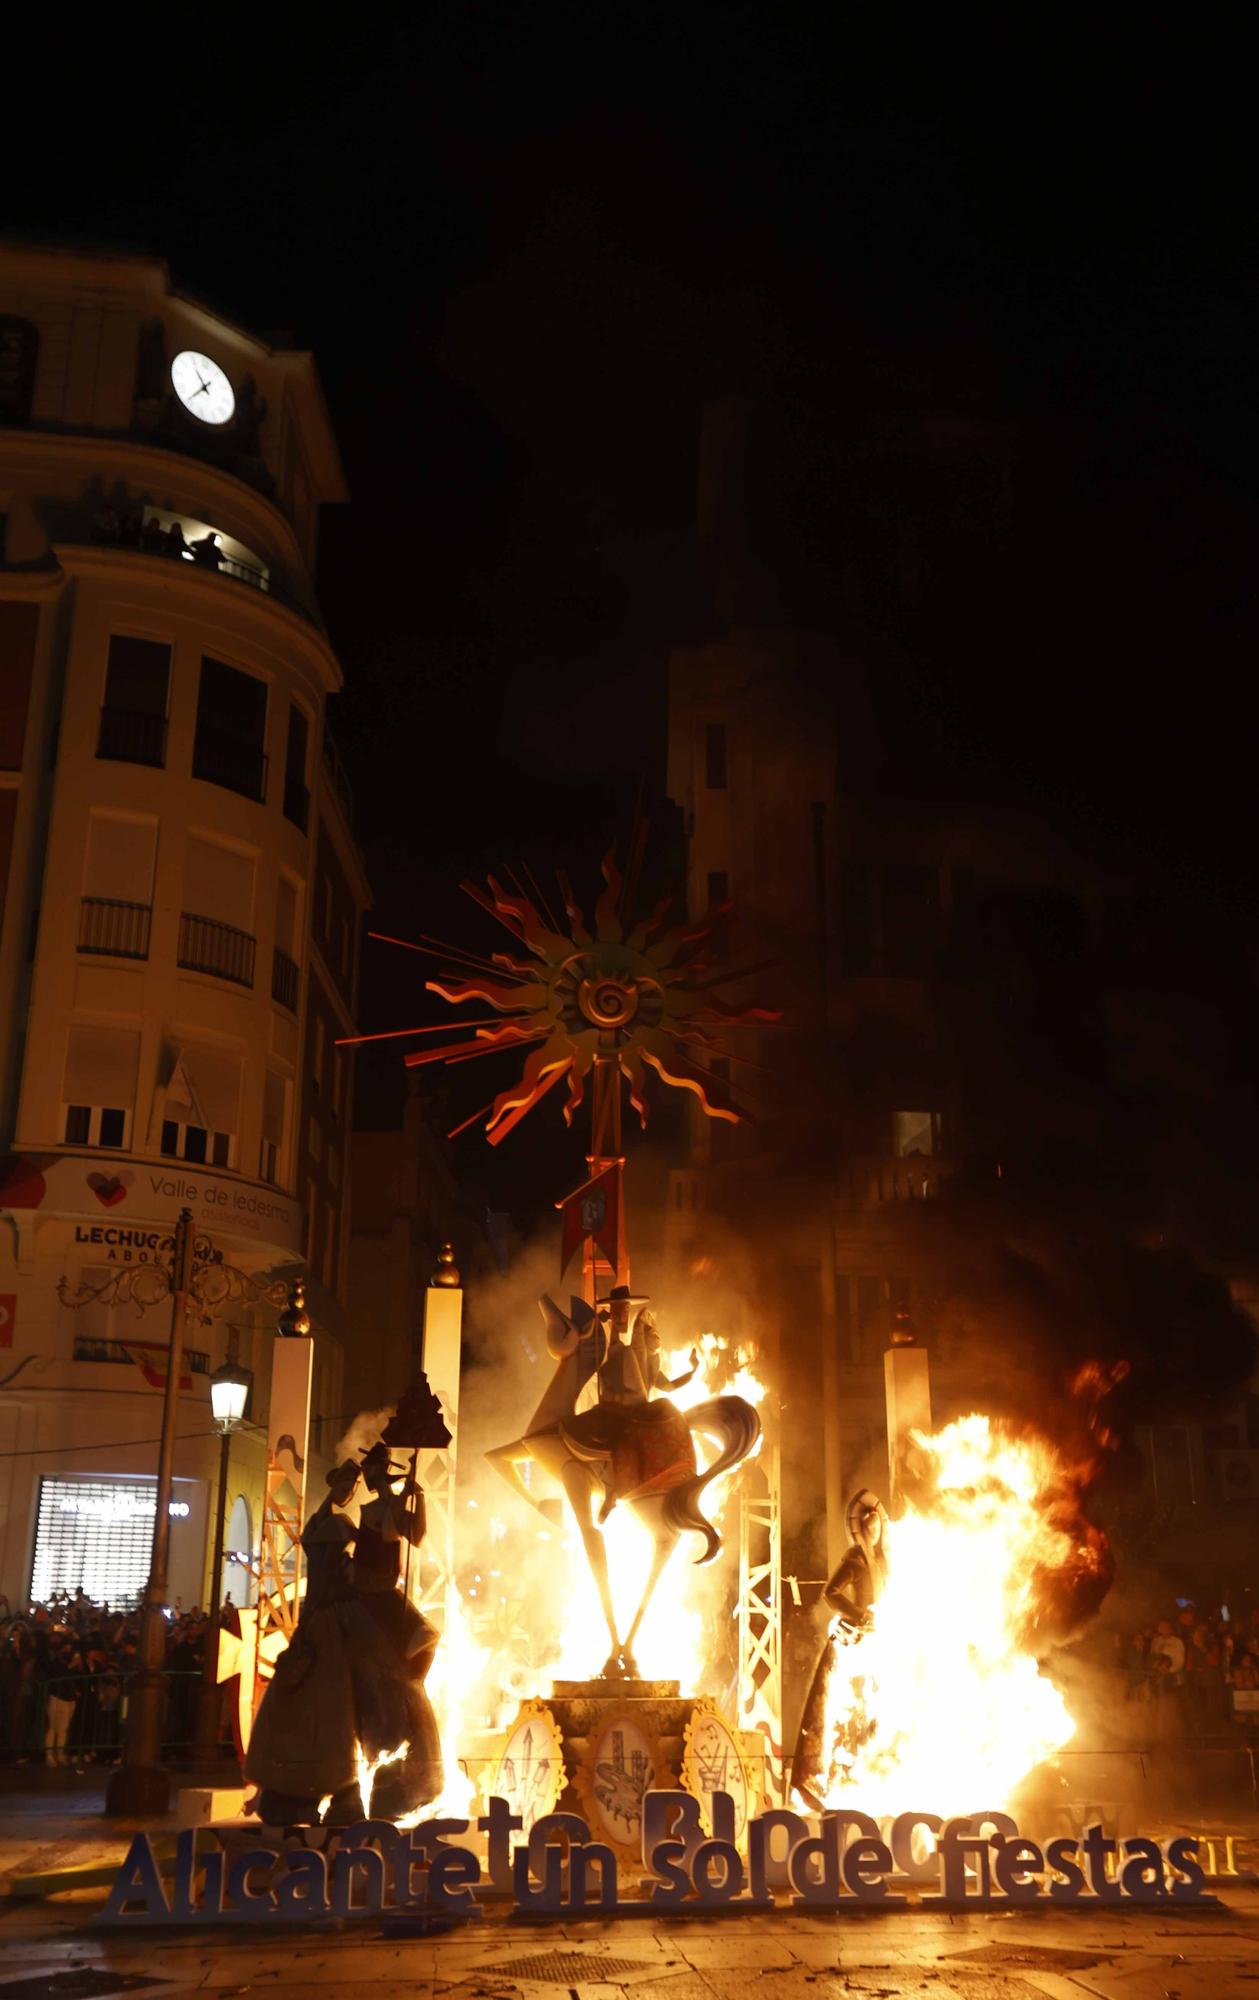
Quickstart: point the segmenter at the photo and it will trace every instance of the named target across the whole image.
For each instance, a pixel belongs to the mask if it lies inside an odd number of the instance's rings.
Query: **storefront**
[[[154,1521],[156,1479],[140,1475],[120,1476],[97,1474],[44,1474],[39,1477],[29,1595],[33,1601],[47,1602],[54,1592],[74,1593],[80,1587],[91,1601],[125,1609],[137,1602],[147,1582]],[[170,1567],[171,1603],[190,1606],[198,1601],[205,1513],[203,1484],[193,1479],[175,1479],[170,1507],[171,1525]]]

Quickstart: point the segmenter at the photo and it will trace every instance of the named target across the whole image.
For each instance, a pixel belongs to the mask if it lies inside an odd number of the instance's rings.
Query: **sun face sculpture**
[[[407,1056],[407,1066],[463,1061],[515,1047],[528,1050],[520,1076],[467,1124],[484,1116],[488,1141],[497,1145],[561,1080],[566,1083],[565,1119],[570,1125],[592,1073],[618,1087],[620,1076],[628,1082],[630,1101],[645,1126],[648,1069],[669,1085],[693,1091],[707,1116],[736,1123],[748,1118],[710,1059],[739,1059],[717,1031],[750,1022],[779,1020],[774,1009],[726,1006],[711,988],[736,976],[705,949],[731,906],[719,905],[700,921],[661,930],[673,897],[627,932],[620,911],[622,878],[610,851],[603,863],[604,888],[595,907],[593,926],[588,928],[565,876],[559,877],[568,929],[559,928],[540,895],[510,894],[491,876],[488,894],[468,882],[462,886],[512,933],[530,957],[495,952],[488,962],[490,973],[428,980],[427,989],[456,1005],[480,999],[505,1018],[498,1025],[476,1025],[473,1040],[450,1043]]]

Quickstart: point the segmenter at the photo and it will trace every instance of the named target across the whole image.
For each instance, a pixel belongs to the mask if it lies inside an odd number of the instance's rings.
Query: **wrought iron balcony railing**
[[[224,788],[261,803],[266,799],[267,759],[261,748],[236,735],[199,722],[196,733],[193,757],[193,776]]]
[[[107,706],[101,708],[97,753],[97,759],[129,762],[160,769],[164,767],[167,725],[165,717]]]
[[[181,967],[210,974],[247,987],[253,987],[256,941],[252,935],[227,924],[190,912],[181,914],[178,954],[178,962]]]
[[[81,953],[148,959],[152,905],[118,899],[85,897],[81,901],[80,929],[77,949]]]

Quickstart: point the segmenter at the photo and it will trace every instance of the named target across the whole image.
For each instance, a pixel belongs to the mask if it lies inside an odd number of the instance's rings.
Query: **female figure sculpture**
[[[823,1810],[836,1748],[856,1751],[870,1727],[854,1713],[845,1728],[850,1741],[840,1746],[826,1740],[826,1696],[829,1679],[842,1649],[858,1644],[873,1622],[872,1608],[881,1593],[887,1577],[886,1511],[875,1493],[866,1487],[853,1496],[846,1511],[850,1545],[824,1589],[823,1598],[835,1613],[814,1672],[802,1714],[792,1765],[792,1787],[812,1810]]]

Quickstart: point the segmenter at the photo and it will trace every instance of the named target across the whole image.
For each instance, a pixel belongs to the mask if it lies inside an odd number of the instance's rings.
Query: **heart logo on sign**
[[[87,1175],[87,1184],[103,1207],[111,1208],[124,1199],[134,1178],[130,1173],[107,1175],[95,1170]]]

